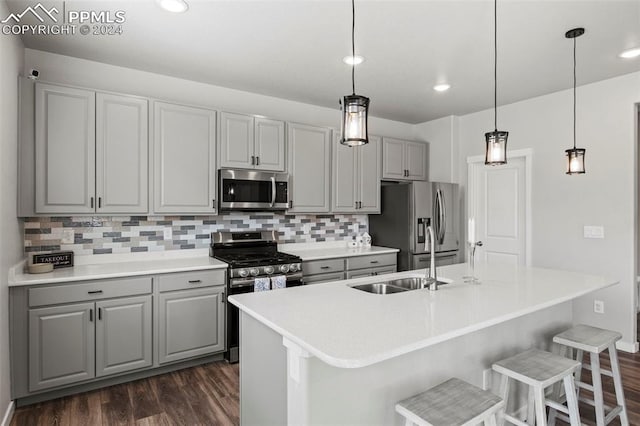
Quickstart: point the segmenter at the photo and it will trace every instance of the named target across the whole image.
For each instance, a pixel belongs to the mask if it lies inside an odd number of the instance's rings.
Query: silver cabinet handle
[[[252,155],[251,158],[251,165],[255,165],[255,156]]]
[[[259,156],[256,156],[256,165],[260,165],[260,161]]]
[[[275,177],[272,176],[270,179],[271,179],[271,184],[272,190],[270,207],[273,207],[276,199],[276,186]]]
[[[93,291],[88,291],[88,294],[92,295],[95,294],[101,294],[104,292],[101,290],[97,290]]]
[[[221,295],[221,303],[223,303],[224,304],[226,300],[225,296],[226,296],[224,292],[222,292]]]
[[[328,269],[331,269],[331,267],[329,266],[322,266],[319,268],[324,270]]]
[[[199,279],[197,280],[189,280],[188,283],[193,284],[201,283],[203,281]]]
[[[89,321],[92,322],[93,322],[93,309],[90,309],[89,312]]]
[[[101,322],[102,318],[102,308],[98,308],[98,320],[100,320]]]
[[[94,208],[94,197],[92,197],[94,196],[90,197],[90,208]]]
[[[378,261],[370,261],[370,264],[377,264],[380,262]]]
[[[215,199],[212,199],[212,208],[215,209]]]

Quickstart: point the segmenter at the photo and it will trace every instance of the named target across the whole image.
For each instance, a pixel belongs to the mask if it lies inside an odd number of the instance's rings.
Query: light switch
[[[584,230],[583,232],[584,238],[599,239],[604,239],[604,227],[602,226],[584,226]]]

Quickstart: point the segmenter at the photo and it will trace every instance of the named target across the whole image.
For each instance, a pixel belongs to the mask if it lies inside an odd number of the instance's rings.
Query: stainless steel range
[[[255,279],[282,275],[286,277],[286,287],[303,285],[301,259],[296,256],[277,251],[277,235],[275,231],[249,231],[247,232],[217,232],[211,234],[211,240],[210,255],[228,264],[227,285],[227,294],[230,295],[253,292]],[[231,363],[238,362],[239,354],[239,311],[235,306],[227,302],[227,320],[226,324],[227,350],[224,357]]]

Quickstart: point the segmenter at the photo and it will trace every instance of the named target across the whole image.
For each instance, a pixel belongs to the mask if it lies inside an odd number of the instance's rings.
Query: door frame
[[[525,206],[524,210],[525,218],[525,266],[531,266],[532,262],[532,216],[531,212],[532,204],[532,167],[533,151],[530,147],[525,149],[507,151],[507,158],[524,158],[525,162]],[[467,157],[467,218],[474,216],[475,201],[478,195],[475,192],[475,172],[478,167],[485,167],[484,163],[485,159],[484,155],[472,156]]]

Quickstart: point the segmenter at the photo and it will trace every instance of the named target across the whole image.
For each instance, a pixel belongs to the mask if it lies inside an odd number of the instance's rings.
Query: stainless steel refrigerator
[[[407,183],[383,183],[381,190],[381,215],[369,215],[369,232],[375,245],[391,247],[400,249],[398,256],[398,271],[428,268],[431,254],[426,239],[426,226],[432,225],[436,241],[436,265],[459,263],[459,193],[457,183],[416,182]]]

